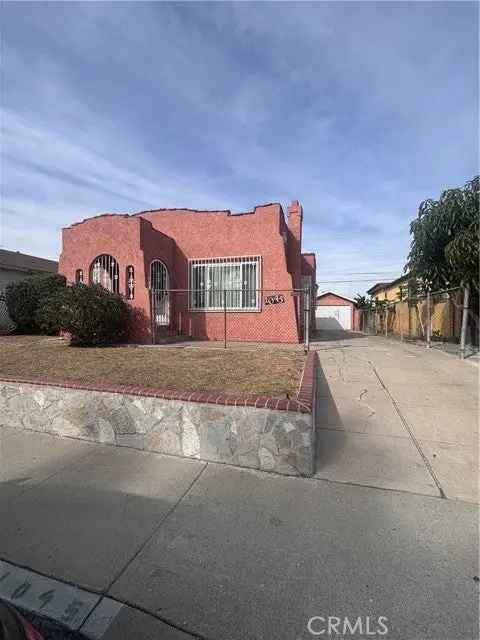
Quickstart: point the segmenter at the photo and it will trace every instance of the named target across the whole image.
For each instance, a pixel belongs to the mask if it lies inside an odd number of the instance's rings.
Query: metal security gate
[[[158,327],[165,327],[169,325],[170,321],[170,310],[169,281],[168,272],[166,266],[159,260],[153,260],[150,266],[150,287],[151,299],[152,317],[154,333]]]

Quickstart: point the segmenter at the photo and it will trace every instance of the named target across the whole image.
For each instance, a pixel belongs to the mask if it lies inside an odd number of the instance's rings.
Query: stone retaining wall
[[[296,407],[294,411],[265,408],[250,406],[237,406],[152,397],[145,390],[140,394],[66,387],[49,383],[35,384],[4,379],[0,384],[0,425],[83,439],[98,442],[248,467],[290,475],[312,475],[314,471],[315,433],[314,428],[314,403],[291,402]],[[309,380],[314,360],[308,359],[300,396],[305,401],[313,398],[314,384]]]

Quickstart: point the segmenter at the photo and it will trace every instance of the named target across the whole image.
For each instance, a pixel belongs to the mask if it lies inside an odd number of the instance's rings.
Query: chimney
[[[303,212],[302,207],[298,200],[294,200],[288,208],[288,226],[293,236],[298,243],[298,248],[301,253],[302,228]]]
[[[290,262],[294,288],[301,288],[301,256],[303,209],[298,200],[294,200],[288,208],[288,226],[291,236],[291,245],[289,248]]]

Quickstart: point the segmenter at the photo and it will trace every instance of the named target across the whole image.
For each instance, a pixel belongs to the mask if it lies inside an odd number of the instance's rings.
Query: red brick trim
[[[206,392],[186,392],[167,389],[163,390],[156,390],[133,386],[104,384],[100,383],[82,383],[70,381],[61,381],[45,379],[12,377],[0,376],[0,382],[7,383],[28,384],[73,389],[125,394],[174,400],[215,404],[219,405],[256,407],[305,413],[311,413],[314,402],[316,352],[309,352],[303,370],[299,391],[295,399],[284,399],[257,395],[249,396],[238,396],[213,394]]]

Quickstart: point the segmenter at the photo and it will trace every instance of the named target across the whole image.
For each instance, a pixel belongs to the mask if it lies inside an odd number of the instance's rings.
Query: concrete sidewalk
[[[478,543],[477,506],[464,502],[314,479],[291,478],[148,453],[58,438],[42,434],[0,429],[0,556],[7,561],[88,590],[100,601],[80,629],[102,631],[89,637],[107,640],[120,638],[182,640],[192,636],[212,640],[268,639],[305,640],[312,637],[306,625],[313,616],[388,617],[389,638],[471,639],[478,637],[477,603],[478,591]],[[23,593],[25,582],[9,583],[3,572],[0,576],[0,597]],[[38,597],[43,599],[55,589],[45,588]]]
[[[305,640],[314,637],[307,628],[310,618],[347,617],[352,622],[387,618],[389,640],[469,640],[478,638],[478,500],[477,367],[442,353],[372,337],[343,334],[312,343],[319,356],[317,418],[318,467],[315,479],[289,478],[204,462],[0,428],[0,565],[0,597],[69,623],[95,640],[185,640],[194,637],[210,640]]]
[[[478,366],[437,350],[383,338],[344,333],[333,333],[313,343],[320,360],[317,403],[318,443],[317,477],[331,480],[412,492],[478,503]]]

